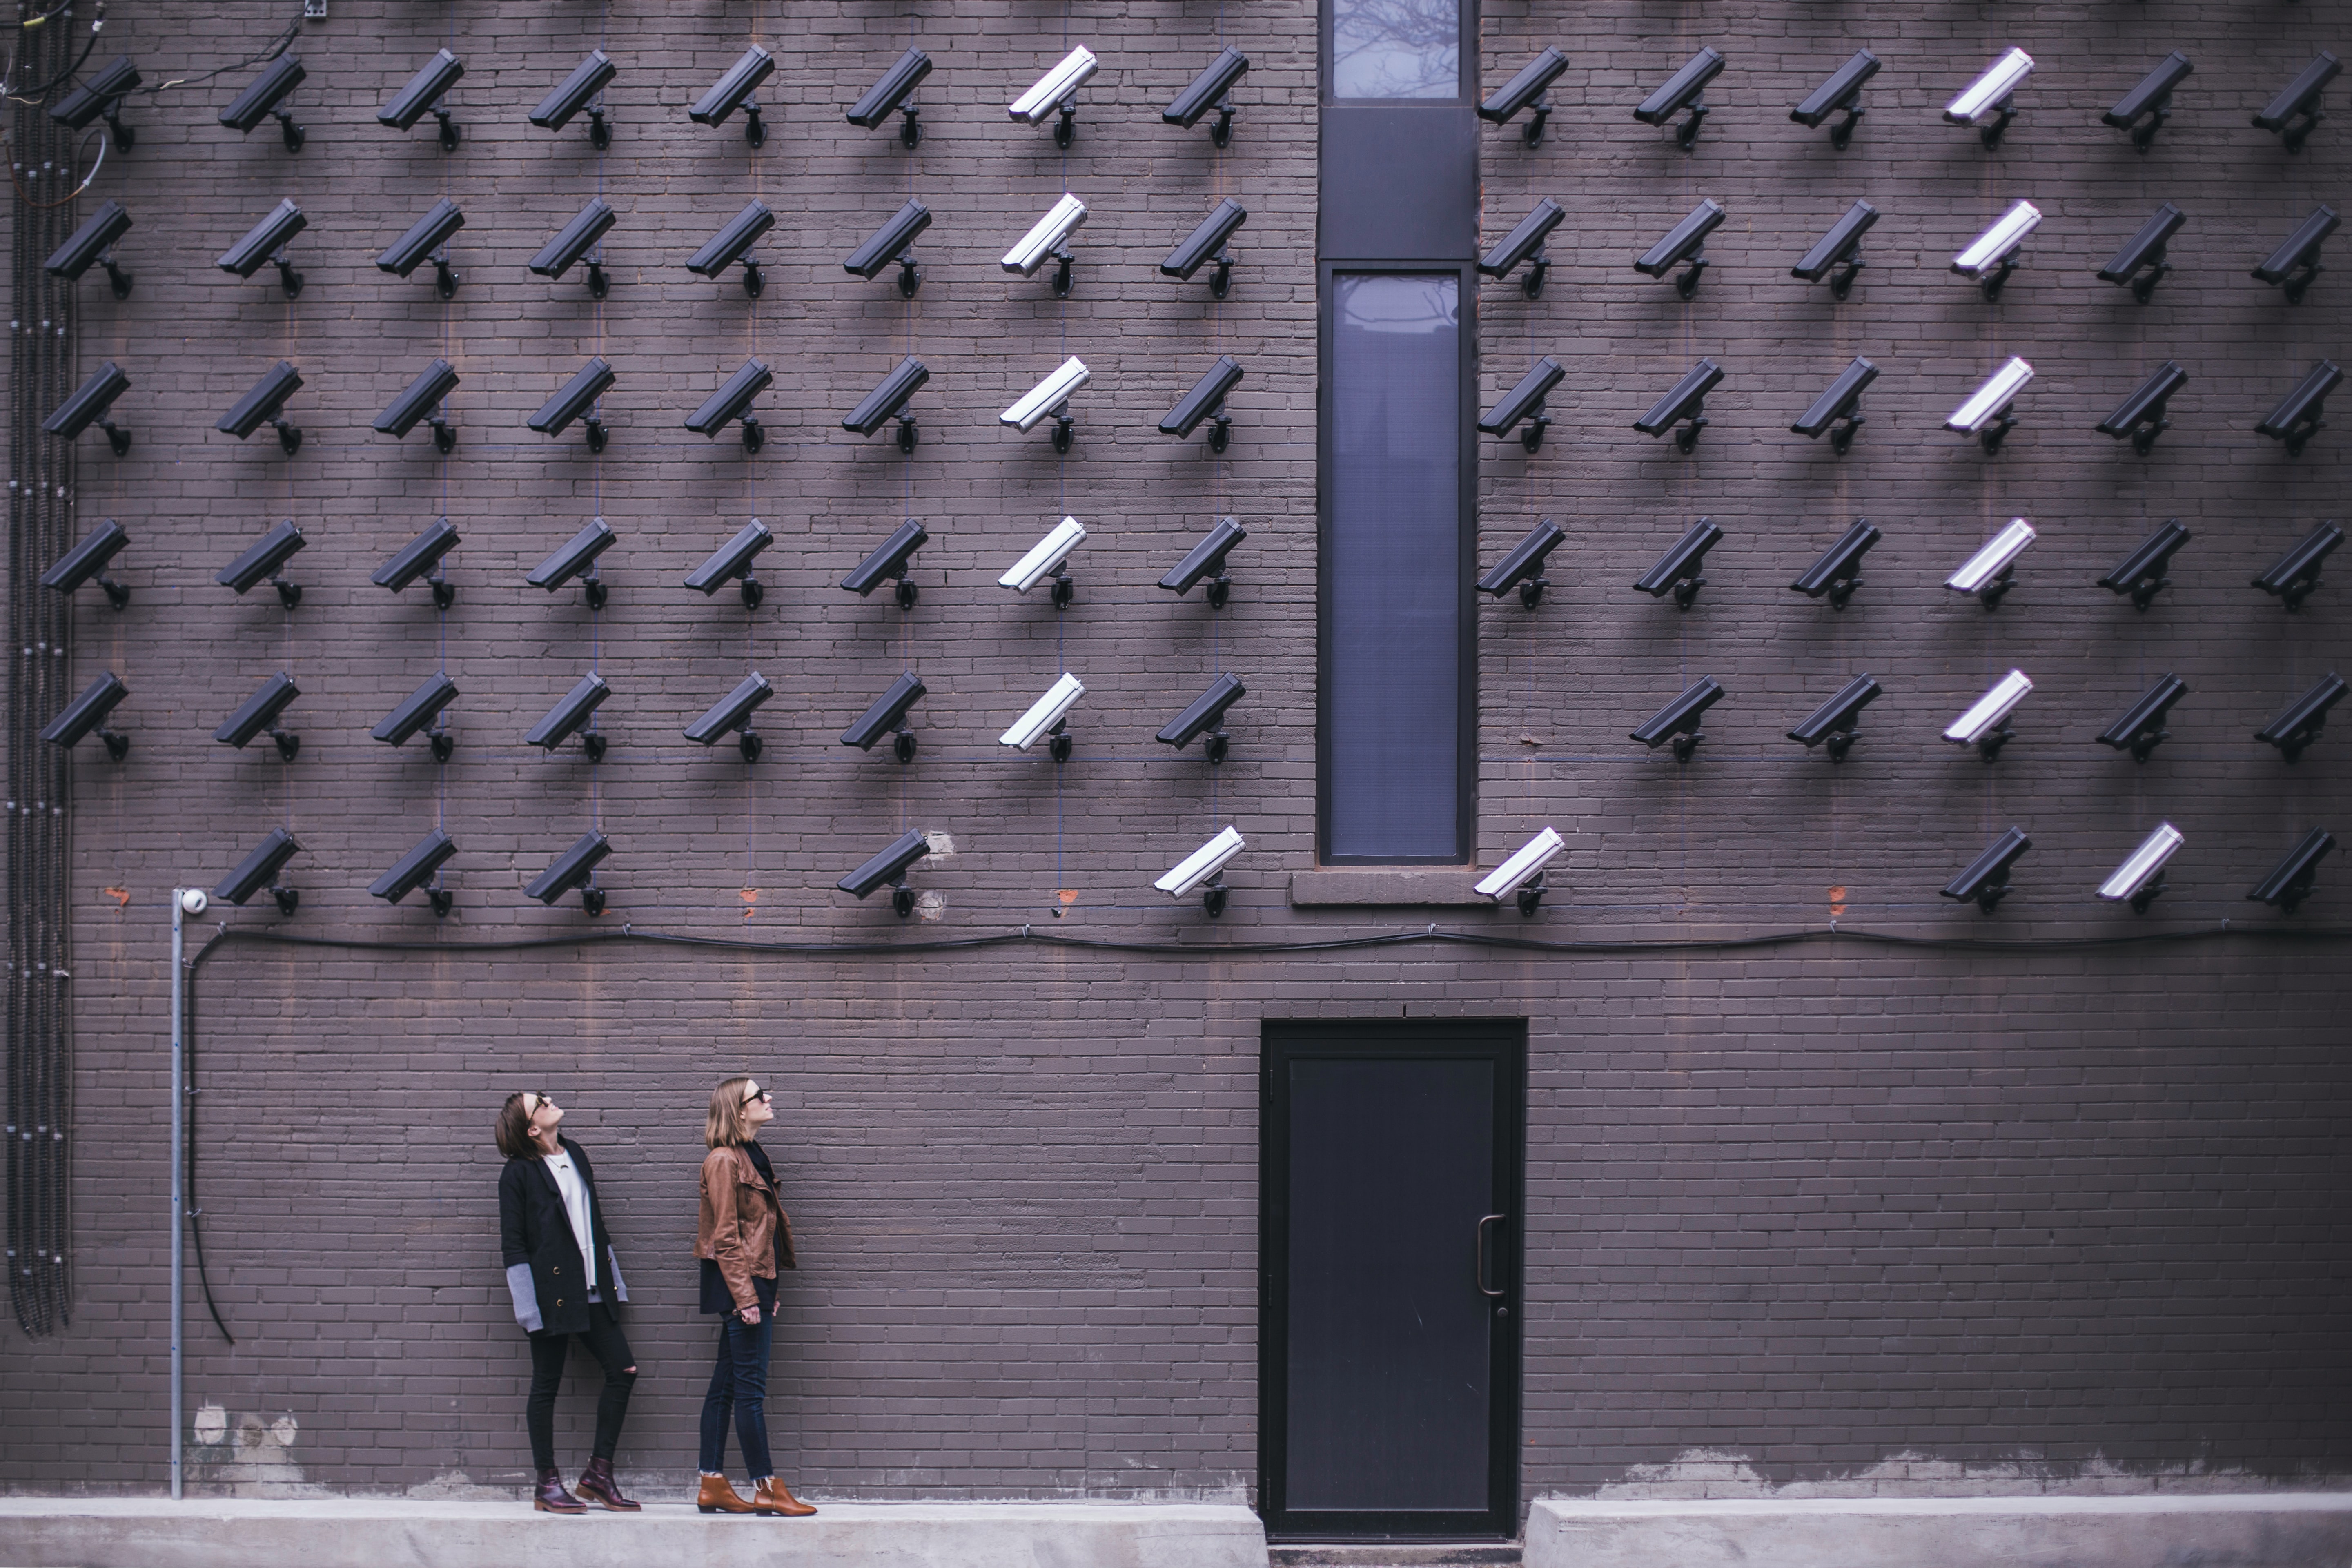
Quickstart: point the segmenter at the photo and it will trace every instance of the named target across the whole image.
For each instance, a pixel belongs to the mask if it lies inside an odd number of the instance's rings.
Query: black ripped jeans
[[[597,1406],[593,1457],[609,1461],[614,1458],[635,1377],[635,1359],[609,1305],[593,1301],[588,1308],[588,1331],[577,1336],[543,1331],[529,1333],[534,1371],[525,1415],[536,1468],[542,1472],[554,1469],[553,1408],[573,1337],[581,1339],[604,1370],[604,1381]]]

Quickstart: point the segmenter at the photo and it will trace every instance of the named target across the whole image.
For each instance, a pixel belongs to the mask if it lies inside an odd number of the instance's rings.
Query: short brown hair
[[[757,1080],[748,1075],[740,1075],[722,1081],[712,1090],[706,1124],[706,1145],[713,1149],[749,1142],[754,1134],[744,1120],[745,1088]]]
[[[507,1098],[494,1123],[494,1139],[499,1152],[509,1159],[529,1157],[539,1152],[531,1136],[530,1115],[524,1110],[525,1093],[517,1090]]]

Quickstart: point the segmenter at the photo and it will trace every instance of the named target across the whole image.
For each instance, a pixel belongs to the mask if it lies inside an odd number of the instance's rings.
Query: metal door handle
[[[1481,1292],[1489,1298],[1498,1298],[1506,1294],[1504,1290],[1491,1287],[1487,1282],[1489,1277],[1487,1240],[1489,1226],[1504,1221],[1508,1216],[1499,1214],[1491,1214],[1479,1218],[1475,1229],[1476,1243],[1475,1247],[1475,1282]]]

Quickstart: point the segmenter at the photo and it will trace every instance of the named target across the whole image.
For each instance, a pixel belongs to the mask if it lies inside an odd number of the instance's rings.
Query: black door
[[[1380,1537],[1509,1538],[1517,1528],[1519,1361],[1518,1294],[1525,1030],[1520,1021],[1266,1023],[1263,1034],[1261,1506],[1270,1535],[1297,1541]]]

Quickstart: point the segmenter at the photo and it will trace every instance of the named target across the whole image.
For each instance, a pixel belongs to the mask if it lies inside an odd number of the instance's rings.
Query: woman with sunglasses
[[[701,1411],[698,1510],[803,1518],[817,1510],[798,1500],[773,1473],[763,1412],[779,1270],[796,1268],[787,1218],[782,1209],[772,1166],[756,1135],[773,1118],[772,1097],[749,1076],[721,1081],[711,1094],[706,1125],[707,1155],[702,1163],[697,1256],[700,1262],[702,1313],[723,1316],[714,1371]],[[722,1468],[730,1412],[754,1489],[748,1502],[734,1491]]]
[[[572,1341],[577,1335],[602,1366],[605,1378],[598,1404],[593,1456],[576,1486],[579,1494],[613,1511],[636,1511],[642,1505],[623,1496],[611,1468],[637,1368],[612,1304],[627,1300],[585,1151],[559,1132],[563,1112],[545,1093],[526,1091],[509,1096],[494,1125],[495,1142],[508,1161],[499,1178],[502,1257],[516,1318],[530,1335],[533,1373],[525,1417],[537,1473],[534,1510],[566,1514],[584,1513],[587,1506],[565,1489],[553,1454],[553,1406]]]

